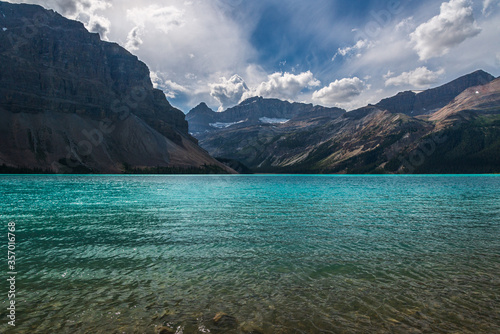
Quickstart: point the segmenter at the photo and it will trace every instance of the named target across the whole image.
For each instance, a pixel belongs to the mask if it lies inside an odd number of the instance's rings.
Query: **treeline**
[[[141,168],[131,168],[128,164],[124,164],[124,174],[180,174],[185,175],[194,174],[198,175],[207,174],[229,174],[228,172],[219,166],[215,165],[209,165],[205,164],[199,167],[167,167],[161,166]]]
[[[35,168],[19,167],[15,167],[7,166],[3,163],[0,167],[0,174],[54,174],[53,170],[47,169]]]

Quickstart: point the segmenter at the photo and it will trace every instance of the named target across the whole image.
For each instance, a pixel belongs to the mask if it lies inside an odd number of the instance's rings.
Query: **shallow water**
[[[155,333],[155,326],[165,325],[184,333],[218,332],[241,333],[256,331],[265,333],[500,333],[500,176],[94,176],[0,176],[0,215],[5,237],[0,245],[2,254],[7,253],[6,226],[10,220],[17,223],[17,325],[14,331],[6,325],[7,284],[3,284],[0,332],[15,333]],[[225,327],[215,326],[212,317],[222,311],[235,318]]]

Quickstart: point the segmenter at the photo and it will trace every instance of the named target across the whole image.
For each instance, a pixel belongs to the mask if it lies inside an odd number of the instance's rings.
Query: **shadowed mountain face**
[[[200,140],[200,144],[214,156],[238,160],[256,172],[301,173],[479,173],[500,172],[500,91],[499,80],[490,81],[490,74],[479,71],[438,88],[420,93],[428,101],[421,104],[428,107],[443,104],[444,99],[449,102],[433,113],[416,117],[382,108],[382,103],[345,113],[313,114],[303,113],[283,123],[249,122],[234,123],[239,119],[257,118],[244,113],[235,117],[213,112],[203,105],[190,113],[190,129],[192,121],[202,123],[204,128],[197,124],[195,129],[205,131],[194,133]],[[433,102],[431,97],[437,94],[459,90],[463,85],[468,86],[455,94]],[[488,82],[482,86],[471,87],[464,83],[475,84],[480,76]],[[270,107],[259,110],[258,116],[273,115]],[[211,121],[211,129],[206,126],[207,120],[200,121],[199,113]],[[401,104],[400,108],[410,110],[409,101]],[[229,110],[246,108],[245,103]],[[214,123],[222,120],[228,123],[223,125]],[[259,99],[264,106],[267,100]]]
[[[0,2],[0,106],[1,128],[0,139],[0,163],[11,167],[36,168],[61,172],[89,171],[98,172],[121,172],[124,168],[165,167],[191,168],[206,165],[214,165],[227,170],[225,166],[218,162],[197,146],[197,141],[188,134],[188,124],[183,113],[170,105],[162,92],[153,88],[147,66],[117,44],[101,41],[98,34],[89,33],[81,23],[66,19],[56,13],[35,5],[18,5]]]

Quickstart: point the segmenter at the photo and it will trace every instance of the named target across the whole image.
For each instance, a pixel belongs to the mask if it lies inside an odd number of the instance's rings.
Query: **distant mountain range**
[[[0,61],[0,171],[42,171],[63,173],[90,172],[98,173],[212,171],[233,172],[199,147],[196,139],[189,135],[184,113],[170,105],[162,91],[153,88],[147,66],[117,44],[101,41],[98,34],[89,33],[80,22],[69,20],[56,13],[35,5],[0,3]]]
[[[208,107],[204,102],[193,109],[186,115],[186,119],[189,123],[189,130],[194,135],[204,136],[204,134],[214,132],[231,127],[232,129],[258,125],[263,124],[279,124],[291,120],[297,121],[301,119],[311,119],[319,117],[335,118],[343,114],[345,110],[337,108],[328,108],[320,106],[313,106],[312,104],[292,103],[275,99],[264,99],[261,97],[253,97],[244,101],[238,105],[223,112],[215,112]]]
[[[201,104],[189,112],[187,116],[191,132],[212,156],[239,161],[255,172],[300,173],[500,173],[500,81],[484,71],[477,71],[442,86],[421,92],[403,92],[375,104],[349,112],[336,108],[327,108],[272,99],[254,98],[244,101],[239,105],[220,113],[210,110],[205,104]]]

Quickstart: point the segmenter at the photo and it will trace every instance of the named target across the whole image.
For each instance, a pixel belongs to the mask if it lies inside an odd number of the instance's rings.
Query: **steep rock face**
[[[417,93],[410,91],[402,92],[391,98],[384,99],[377,104],[377,107],[387,110],[394,113],[401,113],[412,116],[416,116],[424,114],[429,114],[445,106],[450,102],[458,95],[466,89],[470,87],[487,84],[496,78],[481,70],[469,74],[461,77],[451,82],[436,88]]]
[[[198,106],[189,112],[186,117],[189,123],[190,132],[194,134],[198,139],[202,138],[207,133],[216,132],[231,127],[237,127],[241,128],[253,125],[284,122],[289,120],[306,119],[317,117],[327,117],[333,119],[342,115],[346,111],[338,108],[328,108],[320,106],[313,106],[312,104],[292,103],[275,99],[265,99],[261,97],[252,97],[242,102],[237,106],[230,108],[223,112],[215,112],[203,103]]]
[[[0,2],[0,82],[0,109],[4,128],[0,150],[0,163],[16,167],[32,167],[63,171],[70,165],[97,172],[119,172],[124,164],[137,167],[158,166],[180,166],[191,167],[206,164],[215,164],[222,166],[196,145],[196,140],[188,134],[188,124],[183,113],[170,105],[162,92],[153,88],[147,66],[117,44],[101,41],[98,34],[89,33],[81,23],[69,20],[52,11],[45,10],[41,6]]]
[[[182,112],[170,106],[163,93],[153,89],[147,66],[117,44],[102,42],[97,34],[90,34],[80,22],[68,20],[57,14],[32,5],[14,5],[0,2],[0,25],[8,29],[0,33],[0,42],[3,50],[0,55],[0,107],[13,112],[24,112],[33,113],[49,110],[55,110],[68,113],[77,113],[95,118],[101,117],[103,113],[107,116],[113,116],[113,105],[116,111],[125,104],[134,110],[134,114],[142,117],[156,129],[161,131],[162,121],[170,124],[180,131],[187,132],[187,123]]]

